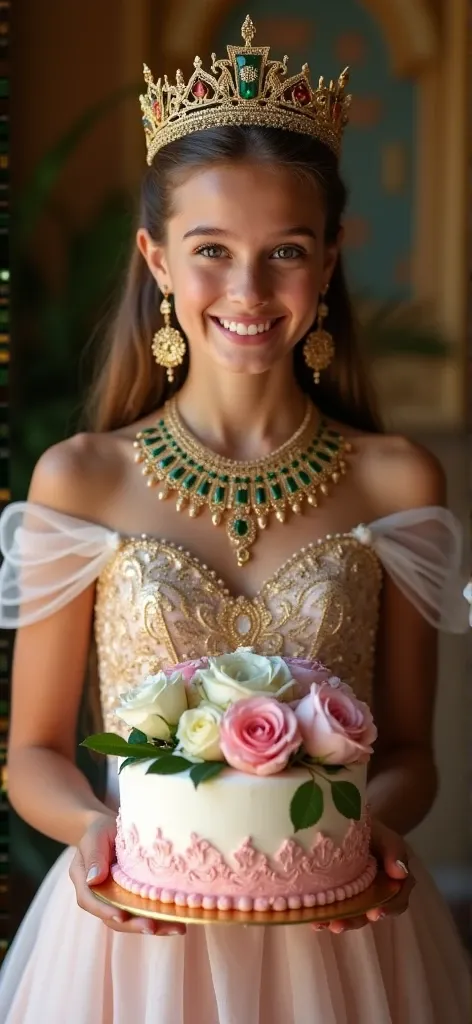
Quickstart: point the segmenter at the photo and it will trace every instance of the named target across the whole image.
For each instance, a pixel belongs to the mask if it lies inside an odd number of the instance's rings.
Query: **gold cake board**
[[[411,874],[405,881],[393,880],[380,869],[373,883],[362,893],[349,899],[328,905],[296,910],[259,912],[255,911],[246,912],[235,910],[209,910],[176,906],[134,895],[117,884],[111,876],[102,885],[90,888],[95,896],[104,903],[133,915],[164,921],[170,921],[187,924],[260,925],[289,925],[328,922],[362,916],[368,911],[383,907],[389,912],[399,913],[407,909],[409,896],[414,884]]]

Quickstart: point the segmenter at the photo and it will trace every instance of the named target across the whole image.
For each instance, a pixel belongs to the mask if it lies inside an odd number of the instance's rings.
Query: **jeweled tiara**
[[[228,59],[216,59],[216,54],[212,54],[211,73],[205,70],[199,56],[194,59],[194,71],[187,83],[181,71],[177,71],[175,84],[171,84],[166,76],[155,83],[148,67],[144,64],[144,76],[148,91],[140,97],[147,148],[147,161],[150,165],[156,153],[169,143],[194,132],[217,126],[252,125],[280,128],[316,137],[339,156],[343,132],[347,123],[351,96],[344,93],[348,79],[348,67],[343,71],[336,82],[331,80],[328,86],[322,76],[316,89],[311,86],[309,67],[305,63],[298,74],[287,78],[288,56],[283,61],[269,60],[270,47],[254,47],[255,26],[248,15],[241,29],[244,46],[227,46]]]

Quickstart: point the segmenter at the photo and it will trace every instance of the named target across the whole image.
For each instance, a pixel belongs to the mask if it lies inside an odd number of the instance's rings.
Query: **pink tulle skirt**
[[[410,862],[417,882],[408,913],[337,937],[305,926],[254,928],[190,927],[186,936],[162,937],[117,934],[77,907],[68,869],[73,852],[65,851],[45,880],[24,921],[0,974],[0,1024],[237,1024],[470,1024],[471,992],[468,967],[449,913],[424,868],[415,858]]]

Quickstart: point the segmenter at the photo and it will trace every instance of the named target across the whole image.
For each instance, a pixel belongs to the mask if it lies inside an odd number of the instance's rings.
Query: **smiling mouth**
[[[213,321],[227,332],[240,337],[257,337],[269,333],[276,324],[280,321],[281,317],[264,320],[245,321],[216,317],[210,317]]]

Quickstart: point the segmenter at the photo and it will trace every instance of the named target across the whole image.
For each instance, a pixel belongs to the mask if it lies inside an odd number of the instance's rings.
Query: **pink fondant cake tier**
[[[375,877],[376,865],[369,853],[370,829],[365,807],[360,821],[349,820],[339,813],[333,803],[329,779],[316,778],[323,790],[324,810],[318,824],[294,833],[290,817],[290,802],[296,790],[308,777],[305,769],[297,768],[264,778],[225,769],[220,776],[195,788],[187,773],[172,776],[146,775],[147,761],[126,767],[120,775],[120,812],[118,817],[114,879],[118,884],[137,895],[181,906],[246,910],[282,910],[333,903],[358,894],[368,887]],[[366,765],[354,765],[340,775],[353,782],[365,798]]]

